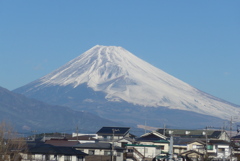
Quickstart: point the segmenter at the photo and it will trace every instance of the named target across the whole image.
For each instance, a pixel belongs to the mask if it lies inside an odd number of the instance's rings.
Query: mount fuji
[[[173,126],[194,125],[205,126],[210,123],[217,125],[221,124],[223,120],[227,120],[240,112],[240,106],[230,103],[199,90],[184,82],[172,76],[142,60],[123,48],[114,46],[103,46],[97,45],[87,51],[51,73],[26,85],[19,88],[13,91],[48,103],[68,106],[76,110],[86,110],[97,114],[103,117],[117,121],[122,121],[126,123],[141,124],[147,120],[148,125],[159,126],[159,124],[170,124]]]

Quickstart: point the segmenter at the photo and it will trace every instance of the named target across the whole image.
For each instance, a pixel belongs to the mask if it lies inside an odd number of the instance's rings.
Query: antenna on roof
[[[165,132],[166,126],[166,124],[164,124],[163,133],[164,137],[166,132],[166,130]]]
[[[43,139],[45,143],[45,137],[46,139],[45,133],[44,131],[44,136]]]
[[[77,126],[77,130],[76,128],[77,136],[77,142],[78,140],[78,124]]]
[[[145,127],[144,125],[145,135],[146,133],[146,118],[145,120]]]

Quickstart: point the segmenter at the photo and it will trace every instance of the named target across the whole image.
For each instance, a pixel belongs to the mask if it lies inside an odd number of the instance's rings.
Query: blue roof
[[[120,135],[118,136],[125,135],[128,133],[129,133],[130,128],[128,127],[103,127],[96,133],[99,135],[112,135],[114,131],[114,135]]]

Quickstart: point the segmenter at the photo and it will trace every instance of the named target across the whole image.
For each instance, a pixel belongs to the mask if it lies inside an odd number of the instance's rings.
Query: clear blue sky
[[[109,0],[43,0],[39,1],[27,0],[0,0],[0,86],[12,90],[24,85],[49,73],[71,60],[95,45],[111,45],[123,47],[142,59],[189,84],[203,91],[236,104],[240,105],[240,1],[238,0],[167,0],[123,0],[119,1]]]

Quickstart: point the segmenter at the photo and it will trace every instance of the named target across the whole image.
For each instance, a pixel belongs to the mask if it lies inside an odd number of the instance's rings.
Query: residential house
[[[98,134],[98,137],[99,141],[103,141],[110,142],[113,140],[121,140],[119,139],[130,137],[129,130],[131,129],[128,127],[103,127],[95,134]]]
[[[231,149],[230,142],[225,141],[221,140],[209,140],[207,143],[207,153],[209,157],[215,159],[215,160],[226,159],[230,159],[230,157],[232,161],[236,160],[235,159],[235,157],[232,157],[231,154]]]
[[[85,153],[75,149],[76,148],[68,147],[59,147],[47,144],[43,144],[41,145],[35,146],[28,149],[27,152],[23,152],[21,155],[22,157],[22,161],[31,161],[48,160],[67,161],[85,161],[85,158],[88,154]]]
[[[143,135],[137,139],[136,140],[138,144],[151,145],[156,145],[160,147],[162,151],[167,152],[169,151],[169,142],[167,137],[155,131],[151,132],[150,132]]]
[[[126,145],[127,153],[126,157],[130,160],[130,159],[135,160],[150,160],[148,161],[158,158],[167,158],[167,154],[169,150],[169,141],[165,139],[167,139],[167,137],[154,131],[152,132],[147,133],[136,139],[136,142],[133,144],[128,144]]]
[[[72,137],[81,136],[87,136],[91,137],[95,139],[98,139],[98,135],[96,134],[90,134],[76,133],[72,133]]]
[[[96,160],[103,161],[111,161],[111,158],[113,158],[113,161],[123,161],[124,157],[124,155],[123,155],[125,150],[124,148],[117,146],[112,146],[112,144],[110,143],[103,143],[97,142],[99,143],[87,143],[79,144],[73,147],[77,148],[76,149],[88,154],[89,156],[86,157],[86,161],[98,161]]]
[[[72,147],[80,143],[77,141],[70,141],[66,139],[50,139],[52,140],[47,140],[46,139],[45,144],[49,144],[54,146],[65,147]]]
[[[41,135],[43,135],[42,139],[41,137],[38,137],[38,139],[41,138],[41,141],[45,142],[47,140],[57,139],[62,140],[60,139],[64,139],[70,134],[60,133],[51,133],[45,134],[45,133]],[[36,140],[35,136],[34,135],[34,140]]]
[[[115,145],[113,146],[119,146],[124,148],[126,144],[133,144],[131,143],[135,142],[135,136],[129,133],[130,129],[129,127],[103,127],[97,132],[98,136],[98,141],[101,142],[110,143]]]
[[[83,143],[95,143],[97,140],[94,136],[90,135],[80,135],[78,136],[68,137],[68,139],[67,137],[68,141],[77,141],[77,142],[82,144]]]
[[[237,135],[231,138],[232,148],[233,148],[232,151],[233,155],[238,158],[239,161],[240,159],[240,135]]]
[[[135,160],[139,161],[142,160],[147,161],[151,161],[158,157],[165,157],[166,159],[166,154],[162,153],[161,147],[156,145],[152,145],[138,144],[128,144],[127,146],[126,144],[127,152],[126,159],[129,160]]]
[[[181,137],[178,141],[178,145],[182,145],[183,148],[185,145],[185,150],[182,150],[184,151],[178,153],[179,157],[184,158],[189,158],[192,160],[200,160],[207,157],[207,158],[211,158],[211,160],[220,160],[229,159],[230,157],[230,143],[225,141],[219,140],[210,140],[207,142],[197,139],[190,141],[192,139],[190,139],[187,141],[186,137],[185,139],[181,139]],[[175,150],[176,145],[176,141],[174,144],[174,151],[176,154],[176,149],[179,150],[177,147]]]
[[[177,129],[159,129],[155,131],[167,137],[170,137],[172,135],[175,137],[187,138],[204,139],[202,140],[206,139],[217,140],[222,140],[230,142],[230,139],[226,131],[222,130],[202,129],[204,130],[195,130]]]
[[[194,130],[174,129],[159,129],[155,131],[166,136],[167,137],[173,136],[173,152],[179,156],[177,157],[182,157],[183,159],[190,158],[193,160],[197,160],[200,158],[206,157],[214,159],[223,159],[230,158],[231,154],[230,144],[230,140],[228,135],[226,131],[220,130],[212,130],[208,129],[202,130]]]

